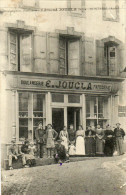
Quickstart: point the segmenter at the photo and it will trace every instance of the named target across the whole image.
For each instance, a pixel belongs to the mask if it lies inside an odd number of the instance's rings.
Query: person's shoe
[[[13,167],[9,167],[10,170],[13,170]]]
[[[70,161],[70,160],[66,160],[65,163],[71,162]]]
[[[29,165],[24,165],[24,168],[29,168]]]

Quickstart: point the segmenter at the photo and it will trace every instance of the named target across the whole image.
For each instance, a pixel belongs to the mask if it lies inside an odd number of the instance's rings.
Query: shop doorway
[[[57,131],[58,135],[59,133],[63,128],[64,124],[64,108],[52,108],[52,122],[53,128]]]
[[[69,128],[71,123],[72,124],[74,125],[74,129],[77,130],[79,125],[81,124],[81,108],[75,107],[67,107],[67,127]]]

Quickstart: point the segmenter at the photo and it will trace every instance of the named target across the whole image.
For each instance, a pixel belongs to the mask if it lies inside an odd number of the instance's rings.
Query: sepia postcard
[[[0,0],[0,126],[1,182],[1,195],[126,195],[126,0]]]

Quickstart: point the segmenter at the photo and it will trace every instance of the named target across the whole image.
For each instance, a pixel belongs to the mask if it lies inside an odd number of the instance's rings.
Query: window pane
[[[10,70],[16,71],[17,69],[17,34],[15,33],[10,32]]]
[[[80,71],[79,58],[80,58],[79,53],[79,40],[72,40],[68,42],[68,74],[71,75],[80,75]]]
[[[80,95],[68,95],[68,103],[80,103]]]
[[[117,15],[116,14],[116,0],[106,0],[106,18],[115,19],[116,19]]]
[[[52,102],[64,102],[64,95],[60,94],[52,94]]]
[[[28,119],[22,118],[20,118],[19,121],[19,138],[28,138]]]
[[[40,117],[44,117],[43,110],[44,112],[43,107],[44,102],[42,101],[45,101],[45,95],[41,94],[33,94],[33,117],[39,118]]]
[[[20,39],[21,55],[21,65],[20,70],[23,71],[30,72],[31,70],[31,50],[32,52],[31,43],[31,35],[22,35]]]
[[[20,111],[24,111],[28,112],[28,93],[26,92],[27,93],[23,92],[25,93],[19,93],[19,113]]]

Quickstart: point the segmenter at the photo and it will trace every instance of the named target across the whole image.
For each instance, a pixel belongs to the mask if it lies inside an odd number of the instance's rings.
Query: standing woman
[[[85,150],[87,155],[93,155],[94,156],[96,152],[96,146],[95,135],[96,135],[95,131],[93,131],[91,126],[89,126],[85,133]]]
[[[60,131],[59,138],[62,140],[61,145],[64,145],[67,152],[68,150],[68,134],[66,126],[64,126],[63,130]]]
[[[76,133],[76,155],[85,155],[85,144],[84,140],[85,134],[83,129],[81,125],[79,125],[79,127]]]
[[[107,125],[106,127],[105,134],[105,145],[104,152],[106,156],[113,156],[114,150],[114,133],[111,129],[111,126]]]
[[[104,131],[100,126],[98,123],[96,130],[96,154],[102,154],[103,156],[104,152],[104,138],[103,140],[104,136]]]
[[[47,151],[47,157],[49,158],[53,158],[52,150],[53,151],[55,147],[54,139],[55,140],[57,138],[58,134],[53,128],[52,130],[52,125],[50,124],[47,125],[46,135],[47,141],[46,145]]]

